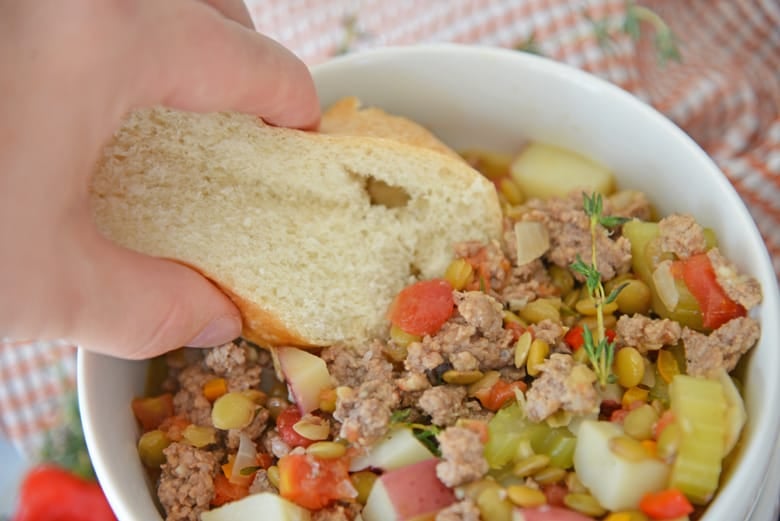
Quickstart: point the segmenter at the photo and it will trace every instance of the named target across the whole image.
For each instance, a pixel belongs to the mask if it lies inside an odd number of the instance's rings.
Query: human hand
[[[320,111],[312,80],[306,66],[280,45],[254,32],[242,0],[85,0],[21,2],[17,0],[0,0],[0,235],[0,337],[69,339],[88,349],[125,358],[147,358],[183,345],[210,346],[230,340],[240,335],[240,315],[228,298],[197,272],[172,261],[148,257],[116,246],[100,235],[92,221],[88,200],[88,182],[101,149],[130,109],[159,104],[192,111],[236,110],[259,115],[272,124],[305,128],[317,125]]]

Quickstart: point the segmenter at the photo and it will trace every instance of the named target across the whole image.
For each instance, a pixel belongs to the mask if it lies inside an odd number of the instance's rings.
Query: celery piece
[[[512,460],[517,450],[518,445],[523,438],[521,432],[526,425],[525,415],[517,403],[512,404],[498,411],[488,424],[489,440],[485,446],[484,455],[491,469],[500,469]]]
[[[658,223],[633,220],[623,224],[622,233],[631,243],[632,259],[632,269],[641,280],[647,284],[651,291],[651,306],[654,312],[663,318],[669,318],[693,329],[702,331],[702,318],[698,303],[682,281],[676,281],[676,285],[679,295],[679,301],[674,311],[670,311],[663,303],[659,296],[652,278],[652,274],[660,261],[666,258],[663,252],[658,251],[656,238],[659,236]]]
[[[723,388],[720,381],[681,374],[675,376],[670,387],[671,409],[681,430],[681,440],[676,459],[673,464],[670,479],[670,487],[679,489],[695,504],[703,505],[709,501],[717,488],[721,471],[726,431],[726,417],[727,403]]]
[[[553,429],[544,441],[542,452],[550,457],[550,464],[558,468],[567,469],[573,466],[573,458],[576,445],[576,438],[566,428],[562,429]]]
[[[541,453],[545,453],[544,448],[545,440],[550,434],[552,430],[546,423],[541,423],[537,424],[529,424],[520,432],[521,438],[529,441],[535,453],[539,454]]]

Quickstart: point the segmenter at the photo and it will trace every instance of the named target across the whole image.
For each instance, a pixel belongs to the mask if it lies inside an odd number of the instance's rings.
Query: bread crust
[[[377,107],[362,107],[360,100],[355,97],[347,97],[336,102],[323,113],[318,131],[323,134],[386,138],[399,142],[432,150],[442,153],[450,157],[463,161],[462,157],[448,146],[442,142],[431,132],[419,124],[406,118],[389,114]]]

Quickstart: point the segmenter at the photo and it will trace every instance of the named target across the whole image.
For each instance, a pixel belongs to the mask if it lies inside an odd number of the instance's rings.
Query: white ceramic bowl
[[[702,521],[733,521],[749,519],[762,489],[780,428],[777,404],[780,400],[780,332],[777,282],[760,235],[741,200],[707,155],[683,132],[656,111],[620,89],[583,72],[546,59],[519,52],[489,48],[437,45],[369,51],[340,58],[314,68],[313,72],[323,107],[346,95],[357,95],[366,105],[376,105],[424,124],[455,149],[478,147],[510,151],[526,140],[539,140],[579,151],[609,166],[618,175],[619,185],[646,191],[662,213],[686,210],[717,231],[723,251],[746,272],[758,278],[764,289],[764,301],[757,313],[763,325],[762,338],[749,359],[745,389],[749,417],[739,458]],[[129,406],[131,399],[143,391],[145,364],[117,360],[81,351],[79,362],[79,392],[85,431],[97,474],[120,521],[155,521],[161,518],[150,496],[150,488],[135,450],[138,431]]]

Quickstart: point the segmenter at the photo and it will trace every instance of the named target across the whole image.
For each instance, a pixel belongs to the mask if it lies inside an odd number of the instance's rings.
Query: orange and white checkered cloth
[[[773,259],[775,269],[780,275],[780,2],[773,0],[637,0],[660,15],[675,33],[682,60],[659,67],[650,25],[642,25],[642,36],[637,42],[620,29],[626,16],[626,0],[395,0],[247,0],[258,30],[288,46],[310,65],[324,61],[335,54],[383,46],[445,41],[533,50],[548,57],[582,68],[618,85],[658,108],[686,131],[714,158],[744,199],[760,229]],[[37,450],[44,430],[54,424],[61,394],[74,386],[73,348],[60,344],[0,342],[0,430],[31,454]],[[596,27],[611,34],[609,47],[601,45]]]

